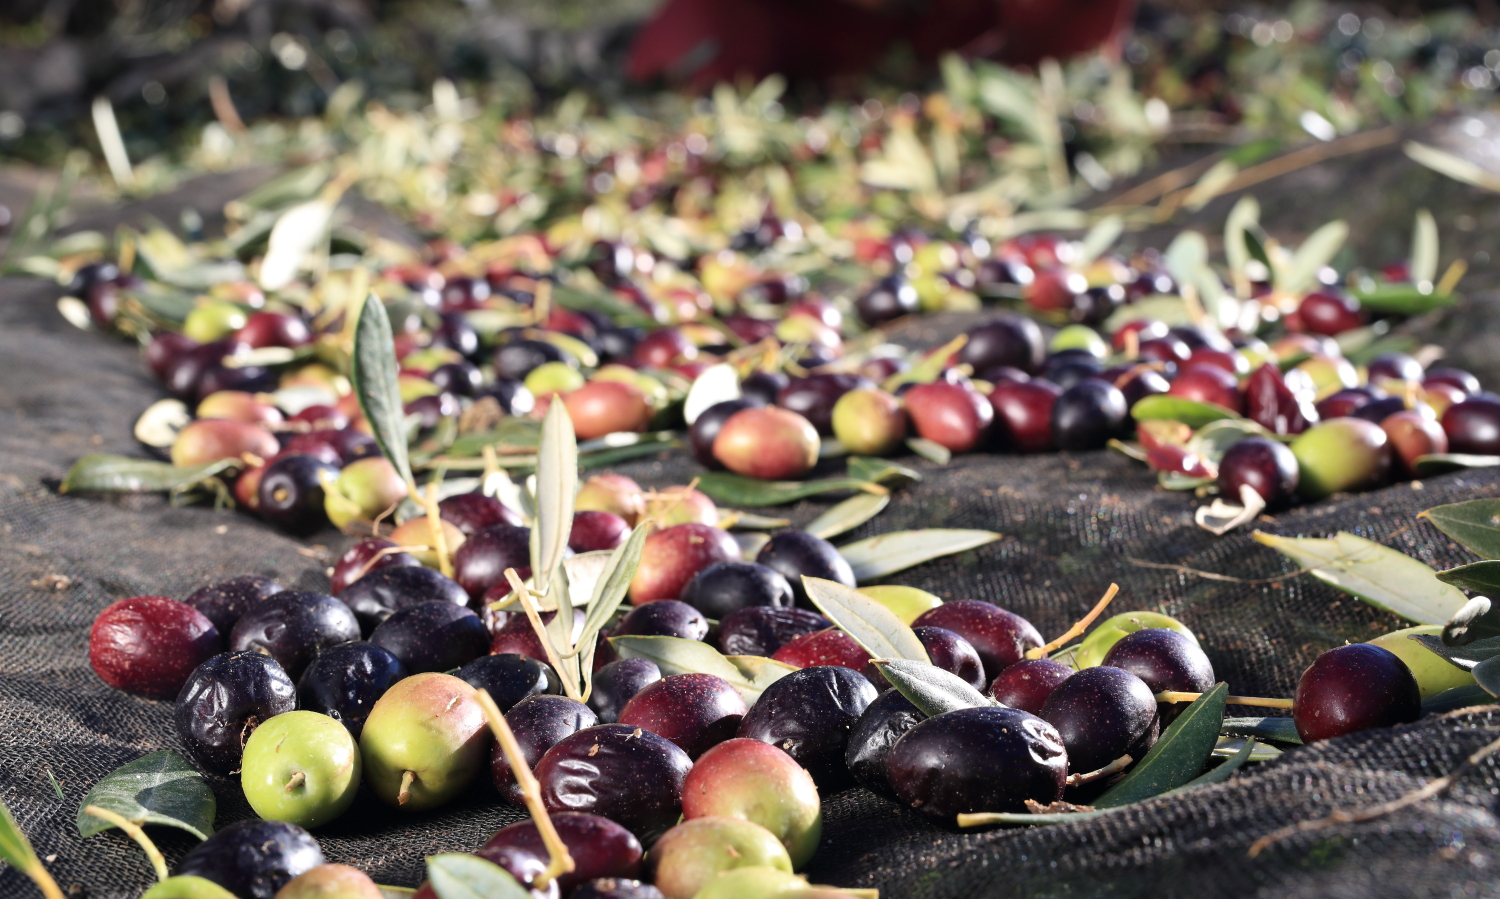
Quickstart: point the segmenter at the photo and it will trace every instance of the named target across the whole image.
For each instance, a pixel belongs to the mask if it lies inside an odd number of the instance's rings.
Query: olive
[[[255,575],[243,575],[198,589],[183,601],[196,608],[208,618],[223,635],[227,635],[240,616],[253,605],[281,591],[283,587],[273,579]]]
[[[613,661],[603,666],[594,673],[591,692],[588,698],[588,705],[597,715],[600,723],[615,723],[621,711],[630,699],[650,684],[662,679],[660,668],[648,659],[632,658]]]
[[[1120,669],[1100,666],[1084,669],[1065,680],[1050,693],[1040,717],[1056,728],[1067,751],[1067,765],[1070,773],[1083,774],[1097,770],[1128,754],[1138,761],[1155,741],[1159,727],[1157,703],[1151,689],[1136,675]]]
[[[311,828],[339,817],[352,803],[360,785],[361,761],[356,741],[339,721],[312,711],[291,711],[274,717],[257,727],[245,744],[240,781],[246,799],[260,817]]]
[[[736,611],[753,606],[791,606],[794,602],[794,593],[786,578],[776,570],[758,563],[738,561],[724,561],[707,567],[694,576],[682,590],[680,599],[695,608],[708,618],[719,620]]]
[[[667,636],[700,641],[706,638],[709,628],[707,619],[693,606],[677,600],[659,600],[632,609],[615,628],[614,635]]]
[[[664,678],[647,685],[628,701],[619,714],[619,723],[643,728],[673,742],[695,759],[713,746],[734,736],[746,711],[746,706],[739,694],[727,681],[710,674],[685,673]]]
[[[798,636],[832,627],[832,623],[819,614],[804,609],[763,606],[752,606],[741,609],[726,616],[719,622],[719,647],[725,655],[751,655],[768,657],[774,654],[780,647]]]
[[[713,470],[721,470],[725,467],[713,454],[714,442],[725,422],[733,415],[741,410],[766,405],[766,403],[746,398],[718,402],[702,411],[689,428],[688,433],[689,450],[699,463]]]
[[[316,529],[326,523],[324,479],[337,479],[339,470],[336,466],[311,456],[292,455],[281,457],[270,463],[261,477],[259,488],[259,514],[269,521],[293,532],[306,533]]]
[[[1218,487],[1220,495],[1233,502],[1241,501],[1241,488],[1247,486],[1260,495],[1270,510],[1282,508],[1294,499],[1299,481],[1299,469],[1297,457],[1284,443],[1270,438],[1252,435],[1237,441],[1226,451],[1219,463]]]
[[[416,604],[396,612],[376,627],[370,638],[370,642],[387,650],[399,659],[410,673],[451,671],[487,654],[491,638],[488,630],[478,616],[468,608],[443,601],[430,601]]]
[[[789,673],[768,686],[741,722],[737,736],[753,739],[779,747],[810,772],[824,793],[848,783],[850,777],[844,760],[851,727],[878,694],[870,682],[857,671],[842,666],[816,666]]]
[[[1387,434],[1376,424],[1360,419],[1346,417],[1329,420],[1316,425],[1299,435],[1289,446],[1299,465],[1298,493],[1309,499],[1320,499],[1335,493],[1366,489],[1382,485],[1387,480],[1391,464],[1391,454]]]
[[[1043,452],[1053,449],[1052,420],[1053,405],[1062,391],[1059,387],[1043,379],[1035,379],[1025,382],[1008,381],[997,383],[988,398],[995,412],[995,428],[998,444],[1028,453]]]
[[[358,738],[368,715],[377,700],[396,682],[405,678],[408,672],[400,660],[383,648],[367,642],[349,642],[321,649],[304,671],[297,685],[297,703],[300,708],[325,715],[341,722],[354,737]]]
[[[1085,450],[1102,448],[1110,438],[1118,436],[1128,420],[1128,410],[1123,394],[1111,384],[1090,378],[1070,387],[1057,397],[1052,406],[1051,419],[1053,443],[1061,450]]]
[[[852,568],[831,543],[804,531],[786,530],[773,535],[757,555],[756,562],[774,570],[786,578],[797,600],[802,603],[808,602],[801,578],[806,576],[831,580],[852,588],[856,583]]]
[[[1041,647],[1044,642],[1035,628],[1024,618],[987,602],[975,600],[958,600],[949,602],[921,614],[912,622],[914,627],[937,627],[953,632],[970,643],[984,665],[984,679],[991,681],[1006,668],[1024,658],[1027,650]]]
[[[1068,666],[1048,659],[1023,659],[1004,669],[989,686],[989,695],[1002,705],[1039,715],[1053,690],[1076,672]]]
[[[1300,678],[1294,699],[1293,718],[1297,732],[1304,742],[1322,740],[1376,727],[1388,727],[1417,720],[1421,713],[1421,695],[1417,681],[1404,661],[1388,650],[1372,644],[1348,644],[1328,651],[1319,656]]]
[[[349,607],[334,597],[305,591],[283,591],[257,604],[240,617],[229,635],[229,649],[236,651],[249,650],[264,653],[275,659],[292,679],[298,678],[320,649],[360,638],[360,630],[356,617]]]
[[[593,710],[575,700],[558,695],[534,695],[518,702],[504,713],[507,724],[511,729],[527,768],[534,768],[546,751],[566,737],[600,723]],[[504,798],[515,805],[523,805],[524,795],[501,745],[497,742],[491,752],[490,766],[493,782]]]
[[[535,775],[540,785],[543,803],[550,812],[582,811],[607,817],[622,825],[647,843],[676,823],[682,810],[683,783],[693,763],[687,754],[671,742],[645,729],[622,724],[603,724],[578,731],[549,748],[536,765]]]
[[[865,325],[878,325],[906,315],[920,311],[921,305],[916,289],[901,274],[893,274],[884,278],[855,301],[855,308]]]
[[[354,613],[365,633],[370,633],[382,622],[396,612],[424,602],[439,600],[457,606],[465,606],[470,602],[469,595],[459,584],[435,570],[415,565],[403,565],[377,568],[359,578],[340,592],[339,597]]]
[[[245,742],[259,723],[295,708],[296,689],[292,680],[272,658],[257,652],[226,652],[208,659],[194,670],[176,699],[174,710],[174,724],[188,756],[201,767],[214,773],[225,774],[238,769]]]
[[[339,557],[330,576],[330,593],[342,598],[346,588],[356,581],[377,570],[393,567],[420,567],[421,563],[411,554],[398,550],[397,544],[381,538],[368,538],[358,542]],[[362,626],[367,623],[361,618]]]
[[[969,339],[959,351],[957,362],[970,364],[976,372],[1000,366],[1008,366],[1032,374],[1041,367],[1046,352],[1045,341],[1040,328],[1034,320],[1020,315],[1007,315],[980,326],[969,332]]]
[[[897,690],[888,688],[869,704],[851,729],[844,762],[859,785],[879,794],[894,798],[895,793],[886,775],[886,759],[891,749],[904,734],[927,717]]]
[[[518,703],[533,696],[560,693],[561,682],[551,667],[544,662],[513,653],[481,655],[458,670],[456,676],[478,689],[485,689],[502,712],[507,712]]]
[[[325,858],[316,840],[302,828],[291,823],[253,819],[233,823],[221,828],[191,850],[183,859],[178,869],[178,876],[203,878],[223,887],[240,899],[272,899],[281,888],[295,877],[324,864]]]
[[[1475,398],[1456,403],[1446,409],[1441,419],[1443,429],[1447,436],[1451,452],[1481,455],[1500,455],[1500,403],[1489,399]]]

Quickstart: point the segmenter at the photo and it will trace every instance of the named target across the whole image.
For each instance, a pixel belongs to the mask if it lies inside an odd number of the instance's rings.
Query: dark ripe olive
[[[851,729],[845,756],[845,764],[858,783],[875,793],[893,798],[895,794],[886,776],[886,758],[897,740],[917,724],[926,719],[925,715],[895,689],[887,689],[869,704]]]
[[[1024,287],[1031,284],[1035,278],[1034,270],[1022,260],[1008,257],[992,256],[982,262],[976,271],[976,286],[986,292],[992,292],[997,288],[1009,285]]]
[[[467,538],[485,529],[496,526],[520,527],[523,523],[521,516],[495,498],[476,492],[470,492],[444,498],[438,502],[440,518],[452,524]]]
[[[1423,366],[1418,360],[1406,353],[1381,353],[1367,364],[1368,381],[1373,385],[1385,380],[1410,381],[1422,381],[1424,376]]]
[[[119,287],[113,282],[99,282],[90,287],[86,292],[85,300],[94,323],[101,328],[108,328],[112,326],[118,313],[120,294]]]
[[[1136,403],[1148,396],[1164,394],[1170,390],[1171,383],[1159,372],[1145,365],[1136,365],[1114,377],[1105,378],[1120,389],[1126,400],[1127,408],[1133,408]]]
[[[1126,296],[1125,288],[1117,283],[1089,288],[1082,293],[1075,296],[1072,307],[1068,310],[1069,318],[1075,322],[1097,325],[1106,319],[1125,302]]]
[[[575,866],[573,870],[557,877],[558,888],[571,898],[582,884],[602,878],[632,878],[640,875],[644,852],[641,844],[630,831],[607,818],[592,814],[573,812],[564,812],[552,816],[552,825],[573,859]],[[487,841],[483,850],[510,847],[533,854],[542,859],[550,858],[536,823],[527,820],[502,828]]]
[[[353,611],[338,599],[324,594],[302,591],[283,591],[258,603],[243,614],[230,632],[229,649],[234,651],[249,650],[267,654],[277,661],[291,678],[298,678],[321,648],[360,639],[360,628]]]
[[[970,331],[968,341],[957,353],[957,362],[970,364],[976,372],[1001,366],[1012,367],[1028,373],[1034,373],[1039,369],[1045,356],[1045,339],[1038,324],[1030,318],[1018,315],[1006,315],[984,324]]]
[[[196,387],[196,398],[200,400],[216,392],[232,390],[253,393],[269,392],[277,388],[277,380],[275,372],[265,367],[249,365],[231,366],[212,360],[201,370]]]
[[[146,595],[119,600],[102,611],[92,624],[89,637],[89,660],[92,668],[106,684],[129,693],[155,699],[171,699],[177,695],[188,678],[199,665],[222,650],[223,640],[213,622],[194,606],[165,597]]]
[[[534,768],[547,751],[566,737],[600,723],[596,715],[590,708],[571,698],[555,695],[534,695],[518,702],[505,712],[506,721],[514,734],[522,756],[529,768]],[[494,784],[506,800],[516,805],[522,805],[524,801],[522,792],[501,746],[497,741],[491,752],[491,773]]]
[[[304,671],[297,685],[297,707],[326,715],[340,721],[357,740],[365,720],[377,700],[396,682],[406,677],[408,673],[401,661],[385,649],[368,642],[351,642],[323,648]]]
[[[804,609],[761,606],[753,606],[731,613],[719,621],[719,648],[725,655],[754,655],[770,657],[784,644],[801,635],[833,627],[832,623],[821,615]]]
[[[722,320],[726,327],[746,344],[753,344],[773,335],[777,322],[773,320],[760,318],[741,313],[725,316]]]
[[[720,620],[741,609],[756,606],[792,606],[795,598],[791,586],[783,575],[774,569],[754,562],[728,561],[716,563],[702,570],[690,580],[680,595],[681,600],[699,611],[707,618]]]
[[[1024,618],[987,602],[975,600],[955,600],[926,611],[912,621],[913,627],[938,627],[951,631],[968,641],[977,652],[984,666],[985,679],[992,680],[1006,668],[1024,658],[1027,650],[1040,647],[1045,643],[1035,628]]]
[[[1157,703],[1151,689],[1136,675],[1119,669],[1099,666],[1085,669],[1071,676],[1053,690],[1039,716],[1056,728],[1067,751],[1069,773],[1080,774],[1096,771],[1128,753],[1137,761],[1154,742],[1158,731]]]
[[[599,355],[602,362],[627,360],[632,357],[636,346],[645,333],[642,329],[634,327],[606,327],[597,329],[596,339]]]
[[[1190,325],[1179,325],[1170,327],[1167,332],[1168,336],[1177,338],[1189,347],[1190,351],[1201,349],[1212,349],[1226,351],[1232,350],[1232,345],[1229,341],[1216,331],[1211,331]]]
[[[561,740],[543,755],[534,772],[540,784],[543,803],[550,812],[582,811],[607,817],[624,826],[644,842],[649,842],[676,823],[681,813],[683,783],[693,763],[686,753],[669,741],[644,729],[622,724],[604,724],[582,730]]]
[[[997,382],[989,398],[995,413],[996,443],[1027,453],[1043,452],[1053,449],[1051,417],[1053,404],[1062,391],[1050,382],[1042,379],[1036,379],[1024,383],[1012,382]]]
[[[1055,400],[1052,410],[1053,443],[1061,450],[1089,450],[1103,448],[1108,440],[1119,435],[1128,420],[1128,409],[1123,394],[1111,384],[1096,380],[1085,380],[1067,389]]]
[[[1381,424],[1390,416],[1399,412],[1406,411],[1407,407],[1404,399],[1400,397],[1387,397],[1376,399],[1357,408],[1350,413],[1348,417],[1359,418],[1377,424]]]
[[[250,315],[243,326],[235,332],[233,338],[255,349],[272,346],[283,347],[296,347],[311,342],[312,336],[306,323],[298,315],[268,311],[260,311]]]
[[[790,377],[780,372],[757,372],[744,379],[741,384],[742,397],[759,405],[769,405],[775,403],[779,393],[790,385]]]
[[[1458,389],[1471,396],[1479,394],[1482,388],[1478,378],[1468,371],[1449,367],[1436,367],[1426,371],[1422,379],[1423,385],[1434,384],[1445,384]]]
[[[875,386],[867,377],[851,374],[815,374],[793,380],[777,394],[776,405],[799,414],[808,420],[821,435],[832,435],[832,410],[838,399],[850,390]]]
[[[1127,352],[1132,335],[1137,343],[1165,336],[1168,332],[1168,328],[1163,322],[1143,319],[1137,319],[1126,323],[1117,329],[1111,337],[1111,343],[1113,350],[1117,353],[1123,353]]]
[[[271,657],[257,652],[226,652],[208,659],[193,672],[177,697],[174,708],[174,725],[187,755],[200,767],[213,773],[227,774],[239,767],[245,741],[260,723],[276,715],[294,710],[296,703],[296,688],[292,679]]]
[[[1381,423],[1382,430],[1386,432],[1396,461],[1403,472],[1410,476],[1416,476],[1415,463],[1418,458],[1431,454],[1447,453],[1449,446],[1447,435],[1429,410],[1419,411],[1413,409],[1397,411],[1386,417]]]
[[[548,362],[572,361],[562,350],[552,344],[536,340],[518,339],[502,345],[494,351],[493,362],[496,378],[522,380],[534,369]]]
[[[487,589],[506,582],[505,571],[513,567],[522,580],[531,575],[530,559],[530,528],[500,525],[484,529],[469,537],[459,548],[453,560],[456,581],[476,600],[482,597]]]
[[[467,607],[441,601],[430,601],[416,604],[396,612],[376,627],[369,641],[391,652],[413,673],[449,671],[460,667],[487,653],[490,640],[489,632],[479,617]]]
[[[1286,444],[1270,438],[1252,435],[1236,442],[1226,451],[1219,464],[1218,486],[1220,495],[1230,502],[1241,503],[1241,488],[1247,486],[1255,490],[1272,510],[1282,508],[1295,497],[1299,479],[1299,465],[1295,456]]]
[[[1103,367],[1096,359],[1083,353],[1071,352],[1055,354],[1047,359],[1038,376],[1057,385],[1064,391],[1085,380],[1094,378],[1102,373]]]
[[[469,361],[441,364],[429,374],[429,380],[444,393],[464,397],[472,397],[482,384],[482,378],[479,369]]]
[[[283,588],[278,582],[270,578],[256,575],[243,575],[200,588],[188,596],[184,602],[196,608],[213,623],[221,635],[227,635],[241,615],[252,606],[277,593],[282,592]]]
[[[977,379],[996,385],[1007,382],[1025,383],[1031,380],[1031,375],[1020,369],[1009,366],[996,366],[979,372]],[[901,369],[894,369],[892,374]]]
[[[324,479],[337,478],[339,470],[336,466],[310,456],[282,456],[269,464],[261,478],[259,488],[259,514],[267,520],[289,531],[305,533],[315,530],[327,522],[324,506]]]
[[[1484,455],[1500,455],[1500,402],[1484,399],[1469,399],[1447,407],[1441,419],[1443,429],[1448,438],[1450,452]]]
[[[1191,348],[1180,337],[1173,335],[1162,336],[1140,340],[1137,357],[1140,361],[1179,364],[1187,361],[1191,355]]]
[[[1315,406],[1321,420],[1347,416],[1352,414],[1358,409],[1377,399],[1388,398],[1388,393],[1373,385],[1341,389],[1318,401]]]
[[[113,282],[121,276],[121,271],[115,263],[108,261],[102,261],[81,266],[73,275],[67,289],[67,295],[82,299],[90,289],[99,284]],[[5,220],[4,224],[8,225],[10,218],[8,209],[4,212]]]
[[[1363,312],[1359,300],[1347,292],[1334,288],[1326,288],[1305,296],[1298,307],[1297,314],[1304,328],[1311,333],[1328,336],[1335,336],[1362,326],[1366,317]]]
[[[440,308],[445,312],[452,313],[474,308],[480,302],[488,298],[492,294],[488,280],[456,276],[447,279],[440,293]]]
[[[744,398],[717,403],[703,411],[690,427],[688,433],[689,450],[699,463],[713,470],[721,470],[725,467],[713,455],[713,444],[725,421],[737,411],[767,404]]]
[[[1053,690],[1076,672],[1068,666],[1048,659],[1024,659],[1009,666],[994,679],[989,688],[989,695],[1002,705],[1039,715]]]
[[[1421,716],[1421,697],[1418,684],[1410,669],[1397,655],[1382,647],[1366,643],[1341,646],[1321,654],[1300,678],[1294,699],[1293,718],[1297,732],[1304,742],[1323,740],[1377,727],[1388,727],[1415,721]]]
[[[619,723],[643,728],[673,742],[694,759],[713,746],[735,736],[747,707],[739,694],[726,680],[710,674],[685,673],[667,677],[646,686],[627,702],[618,717]]]
[[[465,606],[470,602],[468,593],[453,580],[434,570],[416,565],[379,568],[361,577],[340,592],[339,597],[354,613],[365,633],[371,632],[383,621],[395,612],[423,602],[440,600],[458,606]]]
[[[1071,759],[1057,730],[1044,719],[1016,709],[985,707],[946,712],[916,724],[897,741],[886,757],[886,774],[900,801],[931,819],[952,825],[957,814],[982,811],[1024,811],[1027,799],[1046,805],[1062,798]]]
[[[681,361],[690,361],[696,357],[698,352],[696,346],[677,328],[663,328],[646,334],[636,344],[632,357],[636,363],[651,368],[667,368]]]
[[[863,672],[870,662],[870,654],[848,634],[838,629],[831,628],[796,637],[784,644],[770,657],[774,660],[798,668],[805,668],[822,665],[837,665]]]
[[[807,601],[801,578],[807,576],[831,580],[852,588],[857,585],[851,566],[828,541],[802,531],[788,530],[776,533],[757,555],[756,562],[776,571],[786,578],[798,602],[803,603]]]
[[[468,359],[476,356],[480,348],[480,341],[476,331],[463,315],[454,313],[440,314],[440,324],[433,329],[431,346],[451,349]]]
[[[217,364],[225,352],[225,347],[220,343],[213,343],[179,353],[167,363],[161,377],[166,388],[174,397],[189,402],[197,401],[198,396],[198,384],[204,371],[211,365]]]
[[[1213,667],[1207,656],[1195,640],[1177,631],[1164,628],[1145,628],[1127,635],[1115,644],[1104,657],[1102,665],[1127,671],[1139,677],[1153,693],[1171,691],[1200,693],[1210,690],[1215,682]]]
[[[1256,369],[1244,383],[1244,408],[1246,417],[1275,434],[1283,435],[1300,434],[1322,417],[1309,395],[1292,389],[1275,364],[1268,362]]]
[[[877,325],[920,311],[920,300],[914,287],[901,274],[893,274],[882,279],[855,301],[855,308],[861,319],[866,325]]]
[[[341,455],[343,465],[347,465],[360,459],[381,455],[378,444],[372,436],[350,428],[325,432],[327,442]]]
[[[629,524],[619,515],[603,511],[575,511],[569,538],[568,548],[577,553],[596,551],[613,550],[627,541],[631,530]]]
[[[603,666],[594,673],[588,704],[602,723],[614,723],[629,700],[648,685],[662,679],[661,671],[655,663],[645,659],[634,658],[618,660]]]
[[[172,365],[179,359],[191,354],[200,348],[201,344],[189,337],[173,331],[159,331],[144,350],[148,366],[157,378],[165,380]]]
[[[176,875],[201,877],[217,884],[241,899],[272,899],[286,883],[301,874],[325,863],[325,858],[316,840],[303,828],[286,822],[251,819],[227,825],[193,848],[182,860]]]
[[[582,884],[569,894],[569,899],[665,899],[663,893],[653,885],[629,878],[601,878]]]
[[[1185,366],[1171,383],[1168,393],[1182,398],[1223,407],[1238,414],[1243,408],[1243,399],[1236,376],[1216,366],[1199,364]]]
[[[277,458],[293,456],[309,456],[336,468],[341,467],[344,462],[338,451],[317,432],[280,436],[283,441],[282,449]]]
[[[461,410],[460,404],[454,395],[446,393],[423,396],[406,403],[403,409],[405,415],[416,417],[420,429],[427,430],[435,428],[445,419],[457,416]]]
[[[658,600],[632,609],[615,628],[613,635],[668,636],[701,641],[707,636],[709,628],[708,622],[704,615],[691,605],[677,600]]]
[[[495,400],[505,414],[515,416],[525,416],[535,408],[535,397],[519,378],[497,378],[494,382],[483,386],[473,394],[476,401],[487,397]]]
[[[514,653],[546,662],[548,656],[526,614],[520,612],[508,613],[502,611],[491,625],[493,634],[490,649],[492,654]],[[585,613],[582,608],[575,608],[572,635],[575,639],[580,632]],[[543,624],[550,623],[556,616],[556,612],[544,612],[540,617]],[[487,601],[497,601],[501,595],[491,595]],[[505,587],[498,587],[496,593],[509,589]]]
[[[741,722],[737,736],[761,741],[781,749],[810,772],[824,796],[849,782],[850,776],[844,761],[851,727],[878,694],[868,680],[857,671],[842,666],[816,666],[792,672],[769,685]]]
[[[330,578],[330,592],[341,597],[344,591],[356,581],[377,570],[396,567],[420,567],[420,562],[412,555],[403,551],[397,551],[397,545],[391,541],[380,538],[367,538],[355,544],[343,553],[333,567],[333,572]]]
[[[912,629],[927,651],[932,664],[941,669],[957,675],[980,691],[984,690],[989,680],[985,675],[983,664],[974,645],[958,634],[945,628],[934,626],[919,626]]]
[[[1207,347],[1194,348],[1184,368],[1204,365],[1217,368],[1237,378],[1250,374],[1249,361],[1244,355],[1233,350],[1224,350]]]
[[[521,701],[533,696],[559,693],[561,689],[560,679],[547,663],[517,654],[504,653],[484,655],[466,664],[455,675],[477,689],[485,689],[502,712],[507,712]]]

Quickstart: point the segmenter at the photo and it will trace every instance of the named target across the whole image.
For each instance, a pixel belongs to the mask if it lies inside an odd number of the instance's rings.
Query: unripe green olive
[[[242,788],[248,802],[261,818],[292,823],[310,829],[339,817],[354,800],[361,780],[361,754],[346,726],[335,719],[312,711],[291,711],[270,718],[254,730],[244,748],[241,777]]]

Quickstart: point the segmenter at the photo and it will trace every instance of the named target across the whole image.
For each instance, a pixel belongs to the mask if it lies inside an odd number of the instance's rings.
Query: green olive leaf
[[[1226,684],[1220,683],[1191,703],[1128,774],[1093,803],[1096,808],[1104,809],[1126,805],[1156,796],[1189,783],[1201,773],[1217,742],[1224,716],[1228,688]]]
[[[1500,656],[1495,656],[1484,661],[1475,666],[1472,670],[1477,685],[1494,697],[1500,697]]]
[[[621,658],[644,658],[657,664],[664,677],[684,673],[703,673],[721,677],[737,690],[748,706],[753,704],[769,681],[758,683],[710,645],[701,641],[667,636],[628,636],[611,637],[609,641]]]
[[[1344,244],[1349,232],[1348,224],[1340,219],[1323,225],[1308,236],[1293,254],[1291,259],[1274,273],[1276,285],[1281,292],[1295,295],[1303,293],[1315,285],[1319,270],[1332,261]]]
[[[1282,750],[1270,746],[1259,744],[1255,737],[1220,737],[1213,752],[1213,756],[1227,756],[1225,761],[1181,787],[1162,795],[1172,795],[1201,786],[1222,782],[1227,779],[1247,761],[1263,762],[1272,760],[1282,754]]]
[[[777,680],[799,669],[794,666],[761,656],[731,655],[725,657],[751,684],[756,689],[762,691]]]
[[[1302,741],[1296,730],[1292,719],[1283,717],[1225,717],[1219,733],[1231,735],[1253,737],[1263,740],[1300,745]]]
[[[1500,467],[1500,456],[1488,455],[1445,453],[1435,453],[1417,457],[1413,462],[1413,472],[1422,478],[1461,470]]]
[[[1436,222],[1430,211],[1424,208],[1417,211],[1415,218],[1409,267],[1411,281],[1419,285],[1425,283],[1429,285],[1436,281],[1439,261],[1439,238]]]
[[[529,899],[530,893],[511,875],[496,864],[478,856],[460,853],[443,853],[427,857],[427,879],[438,899]]]
[[[643,523],[635,528],[624,543],[609,553],[608,560],[597,578],[592,594],[588,601],[586,613],[578,644],[580,655],[580,669],[584,674],[584,683],[590,685],[593,659],[596,649],[597,635],[611,619],[623,601],[639,564],[645,540],[651,529],[650,523]],[[589,694],[586,686],[584,693]]]
[[[1166,394],[1160,394],[1146,397],[1137,402],[1130,411],[1135,421],[1158,420],[1179,421],[1196,430],[1215,421],[1241,418],[1238,414],[1225,407],[1210,403],[1200,402]]]
[[[542,435],[538,453],[536,494],[537,520],[531,531],[533,574],[538,585],[548,584],[561,561],[567,546],[572,527],[578,474],[578,455],[575,433],[565,405],[559,401],[550,405],[543,423]]]
[[[212,834],[216,808],[216,797],[204,778],[185,758],[172,751],[157,751],[119,767],[95,784],[80,804],[76,822],[80,835],[86,838],[116,826],[83,810],[91,805],[113,812],[138,825],[157,824],[181,829],[202,840]]]
[[[0,800],[0,857],[12,867],[24,873],[34,881],[41,883],[42,879],[52,880],[35,852],[31,844],[16,822],[7,805]]]
[[[858,493],[833,506],[803,527],[806,532],[825,540],[829,540],[856,528],[874,518],[889,505],[891,499],[889,495]]]
[[[914,437],[905,441],[908,448],[913,452],[925,459],[939,465],[946,465],[951,461],[952,453],[949,449],[938,443],[929,439],[920,437]]]
[[[997,704],[959,676],[926,662],[903,659],[876,659],[873,664],[899,692],[928,717],[959,709],[991,707]]]
[[[1441,531],[1483,559],[1490,560],[1500,560],[1500,499],[1480,499],[1433,507],[1419,514],[1418,518],[1425,518]]]
[[[698,489],[716,501],[734,506],[762,507],[787,504],[828,492],[845,492],[866,490],[870,486],[870,482],[850,477],[803,481],[766,481],[726,472],[708,472],[699,476]]]
[[[360,406],[383,453],[409,485],[413,483],[404,425],[405,415],[398,384],[398,367],[391,324],[382,300],[372,294],[365,300],[357,323],[351,365],[351,379]]]
[[[1257,531],[1253,535],[1255,540],[1286,555],[1319,579],[1374,606],[1420,624],[1445,624],[1468,600],[1459,590],[1439,580],[1436,572],[1422,562],[1395,550],[1346,532],[1340,532],[1333,538],[1286,538]]]
[[[826,579],[803,576],[802,582],[809,600],[838,627],[850,636],[875,658],[908,660],[931,664],[931,660],[921,642],[910,627],[884,605],[842,584]]]
[[[850,564],[857,581],[863,583],[899,572],[931,560],[977,548],[1001,539],[1002,535],[992,531],[965,529],[922,529],[893,532],[865,539],[839,548],[839,552]]]
[[[913,469],[879,458],[852,456],[845,460],[849,477],[860,481],[877,483],[892,490],[897,489],[922,480],[921,474]]]
[[[62,493],[97,492],[164,492],[191,488],[225,472],[239,467],[242,463],[236,459],[221,460],[204,466],[186,467],[174,466],[169,463],[110,454],[91,454],[82,457],[70,468],[58,489]]]
[[[1443,713],[1475,705],[1492,703],[1496,697],[1476,683],[1447,689],[1423,699],[1421,708],[1424,715]]]
[[[1391,315],[1414,316],[1455,305],[1456,297],[1449,293],[1440,293],[1433,290],[1430,284],[1425,286],[1406,282],[1374,282],[1355,286],[1350,292],[1360,301],[1361,307],[1377,315]]]

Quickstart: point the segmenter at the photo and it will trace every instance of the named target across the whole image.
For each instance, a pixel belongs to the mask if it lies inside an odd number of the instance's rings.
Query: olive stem
[[[1434,289],[1439,296],[1450,294],[1467,271],[1467,264],[1465,260],[1459,258],[1451,264]]]
[[[1341,824],[1368,821],[1435,797],[1447,791],[1469,770],[1500,750],[1500,738],[1487,744],[1468,756],[1450,773],[1394,800],[1353,811],[1339,809],[1324,818],[1302,821],[1275,831],[1256,840],[1249,848],[1248,855],[1253,858],[1270,845],[1302,832],[1324,829]]]
[[[376,563],[381,559],[387,556],[405,552],[409,549],[425,549],[425,548],[398,546],[392,546],[383,548],[374,553],[371,557],[362,567],[357,577],[350,581],[350,583],[363,577],[371,571]]]
[[[524,611],[548,658],[548,662],[560,673],[563,669],[561,655],[553,643],[550,635],[541,619],[533,598],[513,567],[505,570],[505,576],[511,585],[514,593],[519,599]],[[570,698],[582,701],[569,678],[560,678]]]
[[[539,784],[532,772],[510,727],[487,690],[481,688],[476,691],[476,699],[493,731],[522,793],[524,802],[549,853],[548,868],[535,884],[536,888],[543,889],[558,876],[575,870],[576,865],[567,847],[558,834],[542,801]]]
[[[1030,649],[1025,654],[1027,659],[1045,659],[1050,652],[1059,648],[1084,632],[1087,628],[1106,608],[1119,592],[1119,584],[1112,583],[1106,593],[1084,617],[1075,623],[1065,632],[1057,638],[1041,647]]]
[[[420,500],[426,511],[429,533],[434,545],[434,549],[441,573],[451,579],[454,575],[453,566],[448,554],[448,550],[437,501],[437,481],[431,481],[427,486],[427,490]]]
[[[543,327],[550,317],[550,306],[552,287],[551,282],[546,280],[537,281],[533,297],[532,307],[534,314],[535,322],[538,327]]]
[[[1226,702],[1231,705],[1242,705],[1269,708],[1292,709],[1295,701],[1291,699],[1252,697],[1231,695],[1226,697]],[[1204,694],[1197,692],[1163,691],[1154,695],[1158,702],[1174,703],[1191,702],[1196,700]]]
[[[165,881],[169,876],[166,861],[154,843],[137,824],[114,812],[94,805],[84,807],[84,813],[106,821],[123,831],[143,849],[154,870],[159,881]],[[48,892],[43,887],[43,893]]]
[[[302,785],[306,782],[306,773],[299,771],[294,773],[288,781],[284,788],[284,792],[289,792]]]
[[[1070,787],[1082,785],[1108,777],[1123,770],[1135,760],[1128,754],[1120,757],[1102,768],[1095,771],[1079,774],[1068,775],[1066,779],[1066,785]]]
[[[415,780],[415,772],[411,770],[404,770],[397,796],[398,805],[404,805],[410,798],[411,792],[411,788]]]

